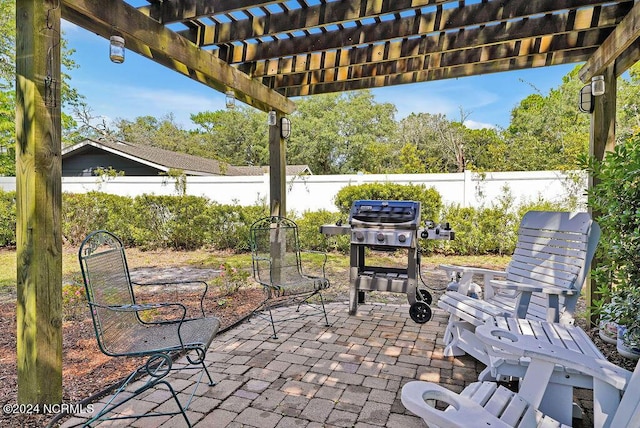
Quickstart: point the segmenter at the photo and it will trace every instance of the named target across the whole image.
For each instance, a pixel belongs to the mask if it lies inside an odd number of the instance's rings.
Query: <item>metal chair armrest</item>
[[[200,285],[202,289],[199,300],[200,300],[200,310],[202,317],[206,316],[204,309],[204,300],[207,294],[209,287],[208,282],[201,280],[187,280],[183,281],[157,282],[131,282],[132,285],[144,287],[145,286],[159,286],[163,287],[176,286],[176,293],[181,286],[186,286],[190,284]]]

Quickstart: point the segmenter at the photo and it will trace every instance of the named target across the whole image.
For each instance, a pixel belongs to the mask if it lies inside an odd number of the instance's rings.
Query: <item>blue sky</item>
[[[193,127],[189,115],[200,112],[224,109],[224,95],[128,50],[124,64],[112,64],[108,57],[108,41],[75,25],[63,21],[63,31],[69,47],[76,50],[73,58],[80,68],[70,71],[72,85],[84,96],[94,115],[110,120],[118,118],[130,119],[148,115],[161,118],[171,113],[178,124],[185,128]],[[468,127],[492,126],[505,127],[509,124],[511,110],[524,98],[538,90],[544,94],[561,84],[562,79],[576,64],[445,80],[395,86],[371,90],[377,102],[392,102],[398,110],[396,119],[400,119],[412,113],[443,113],[451,120],[459,120],[461,107],[468,115]]]

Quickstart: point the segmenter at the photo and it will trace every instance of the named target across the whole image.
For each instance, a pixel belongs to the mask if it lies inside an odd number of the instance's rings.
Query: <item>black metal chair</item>
[[[284,217],[270,216],[258,220],[250,227],[250,238],[254,279],[264,287],[266,297],[262,304],[255,313],[264,315],[271,323],[273,330],[273,338],[277,338],[275,323],[312,315],[320,313],[324,314],[325,326],[329,324],[321,292],[329,287],[330,283],[325,274],[325,268],[327,257],[325,253],[310,251],[301,251],[299,243],[298,228],[295,222]],[[300,314],[296,317],[274,320],[272,308],[292,304],[297,304],[297,312],[303,303],[315,308],[318,312]],[[316,254],[321,258],[321,265],[317,268],[319,275],[311,275],[303,271],[302,254]],[[320,305],[310,305],[309,299],[317,295],[320,301]]]
[[[105,406],[85,426],[101,421],[181,414],[190,428],[191,424],[185,412],[192,400],[196,390],[206,373],[210,387],[215,384],[205,365],[205,354],[220,326],[219,320],[214,317],[206,317],[203,304],[208,285],[201,281],[178,282],[138,286],[135,293],[129,272],[123,245],[120,239],[108,231],[101,230],[93,232],[86,237],[79,249],[79,258],[89,306],[93,320],[97,341],[100,349],[104,354],[115,357],[147,357],[146,362],[125,379]],[[171,393],[177,405],[177,411],[160,412],[131,415],[118,413],[116,409],[145,391],[160,384],[164,385]],[[193,392],[186,403],[182,404],[167,375],[175,370],[200,370],[200,374],[193,388]],[[134,389],[132,394],[123,394],[124,398],[118,397],[133,380],[146,375],[143,385]],[[176,298],[169,303],[162,292],[172,285],[175,294],[187,295],[180,304]],[[186,354],[188,364],[173,368],[174,357]],[[147,301],[143,301],[135,294],[144,289],[149,289]],[[188,313],[195,308],[197,314],[193,317],[187,317]]]

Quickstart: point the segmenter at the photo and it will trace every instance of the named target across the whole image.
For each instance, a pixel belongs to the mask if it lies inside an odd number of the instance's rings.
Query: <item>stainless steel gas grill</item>
[[[420,202],[411,201],[358,200],[354,202],[350,210],[349,222],[351,227],[350,254],[350,296],[349,313],[353,315],[357,310],[357,304],[364,302],[365,291],[384,291],[406,293],[411,307],[410,313],[416,322],[427,322],[431,317],[431,296],[425,288],[418,291],[418,235],[420,224]],[[377,250],[387,250],[406,249],[407,255],[406,266],[401,268],[395,267],[371,266],[366,264],[366,248]]]
[[[320,232],[327,236],[335,235],[350,234],[350,294],[349,313],[355,316],[358,303],[364,303],[366,291],[384,291],[406,293],[410,306],[410,316],[417,324],[430,321],[432,297],[422,280],[418,281],[420,274],[419,251],[419,238],[434,240],[454,240],[454,233],[447,223],[438,225],[428,220],[424,229],[420,231],[420,202],[389,200],[358,200],[353,203],[349,217],[349,224],[324,225],[320,227]],[[365,259],[367,249],[388,251],[406,250],[407,256],[406,267],[399,267],[368,266]]]

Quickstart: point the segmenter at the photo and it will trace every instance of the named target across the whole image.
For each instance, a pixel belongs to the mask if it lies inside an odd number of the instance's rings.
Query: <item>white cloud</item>
[[[489,123],[484,123],[472,120],[465,120],[464,123],[465,126],[470,129],[487,129],[496,128],[496,125],[488,124]]]

